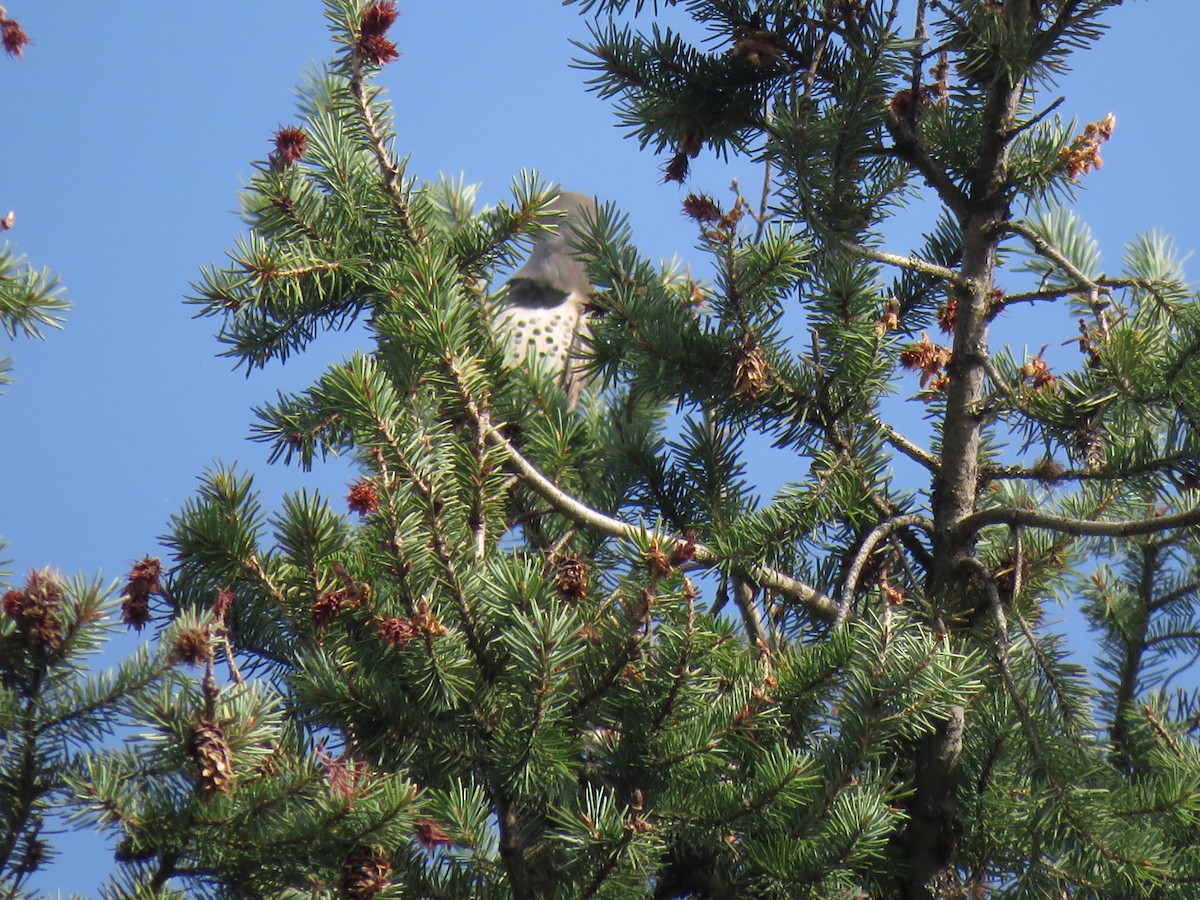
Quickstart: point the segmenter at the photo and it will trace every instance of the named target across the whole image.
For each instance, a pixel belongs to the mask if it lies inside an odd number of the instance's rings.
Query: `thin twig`
[[[482,476],[486,469],[487,442],[484,428],[475,428],[475,453],[480,472],[476,498],[477,507],[475,513],[478,518],[474,525],[475,549],[476,560],[481,562],[486,558],[487,538],[487,517],[485,511],[486,502],[483,496],[487,479]],[[488,413],[485,409],[481,414],[481,422],[486,423],[489,418]]]
[[[1013,528],[1014,554],[1015,558],[1011,594],[1012,600],[1016,604],[1023,588],[1023,577],[1024,557],[1023,534],[1020,526]]]
[[[1023,132],[1033,127],[1046,118],[1052,112],[1065,102],[1065,96],[1060,96],[1054,102],[1022,124],[1011,129],[1009,133],[1009,138],[1015,138]]]

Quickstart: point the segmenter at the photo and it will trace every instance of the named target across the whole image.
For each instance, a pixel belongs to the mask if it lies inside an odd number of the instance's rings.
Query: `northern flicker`
[[[507,295],[494,316],[495,328],[504,338],[506,364],[514,367],[532,363],[558,376],[566,389],[570,407],[574,408],[583,385],[577,351],[588,328],[586,304],[593,288],[588,279],[585,266],[573,245],[586,219],[596,217],[596,206],[593,200],[578,193],[562,192],[549,208],[566,214],[543,217],[553,230],[540,233],[536,238],[531,256],[509,279]]]

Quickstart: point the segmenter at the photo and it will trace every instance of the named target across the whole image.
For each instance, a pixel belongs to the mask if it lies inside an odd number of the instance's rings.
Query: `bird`
[[[579,193],[564,191],[547,207],[548,214],[541,217],[552,228],[537,234],[530,257],[508,280],[507,291],[494,314],[493,323],[503,342],[505,364],[512,368],[528,365],[537,366],[555,375],[566,390],[569,409],[574,409],[584,385],[582,368],[577,353],[588,332],[588,303],[594,288],[588,277],[584,258],[574,246],[578,234],[588,221],[595,221],[597,210],[594,200]]]

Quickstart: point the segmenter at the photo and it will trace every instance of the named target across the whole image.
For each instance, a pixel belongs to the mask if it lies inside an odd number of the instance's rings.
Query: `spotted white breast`
[[[494,316],[495,326],[504,339],[506,363],[513,367],[532,364],[558,375],[566,388],[572,408],[582,387],[576,355],[581,337],[587,330],[586,304],[592,289],[583,263],[574,247],[579,229],[584,223],[584,213],[595,216],[595,203],[583,195],[563,192],[551,207],[566,214],[546,216],[546,222],[555,229],[538,235],[530,258],[510,279],[506,296]]]

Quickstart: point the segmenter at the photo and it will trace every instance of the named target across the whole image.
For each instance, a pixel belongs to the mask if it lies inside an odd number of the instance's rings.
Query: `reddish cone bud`
[[[31,42],[20,25],[14,20],[0,17],[0,42],[6,52],[18,58],[23,58],[23,47]]]
[[[688,194],[683,203],[683,210],[685,214],[698,222],[709,222],[719,220],[722,215],[719,205],[705,194]]]
[[[357,482],[350,486],[350,490],[347,499],[349,509],[361,516],[375,513],[379,506],[379,498],[377,490],[372,482],[364,479]]]
[[[394,43],[384,36],[398,15],[395,3],[390,0],[379,0],[366,9],[361,22],[355,47],[355,53],[364,60],[379,65],[385,64],[397,58],[399,53]]]
[[[298,161],[303,155],[307,148],[307,136],[301,129],[294,127],[285,127],[277,131],[274,139],[275,151],[273,158],[282,161],[285,165],[290,165]]]
[[[381,642],[389,646],[403,647],[419,634],[417,627],[412,620],[398,617],[389,617],[381,620],[377,626],[376,633]]]
[[[432,852],[439,846],[450,846],[453,842],[452,838],[435,821],[428,819],[423,819],[416,824],[416,837],[418,841],[427,851]]]
[[[122,593],[124,598],[122,605],[122,622],[140,631],[151,618],[149,602],[152,595],[161,593],[160,579],[162,570],[160,560],[147,556],[133,566],[128,576],[128,581]]]

